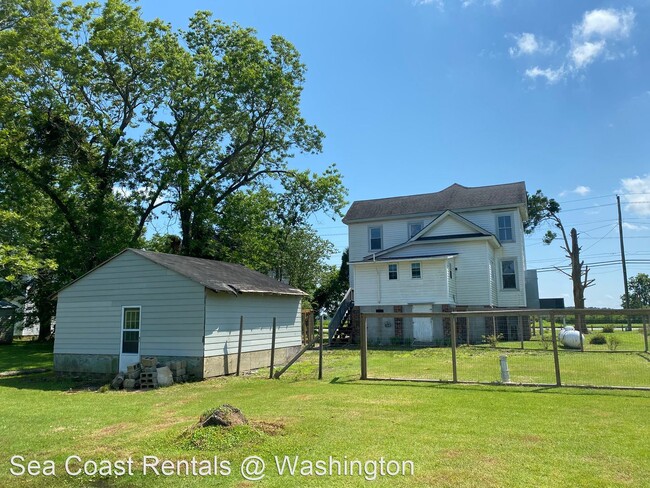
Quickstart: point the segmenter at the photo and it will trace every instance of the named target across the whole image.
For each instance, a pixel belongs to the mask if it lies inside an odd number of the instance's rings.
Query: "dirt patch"
[[[261,431],[270,436],[284,435],[285,431],[285,426],[282,422],[259,421],[250,422],[253,427]]]
[[[440,453],[440,457],[446,459],[456,459],[461,457],[462,455],[462,451],[454,449],[449,449],[451,450],[445,450]]]
[[[540,436],[532,434],[528,434],[521,437],[521,439],[524,443],[531,444],[538,444],[542,442],[543,442],[543,438]]]
[[[97,431],[92,435],[95,437],[105,437],[119,433],[124,431],[128,429],[132,424],[122,422],[122,423],[113,424]]]

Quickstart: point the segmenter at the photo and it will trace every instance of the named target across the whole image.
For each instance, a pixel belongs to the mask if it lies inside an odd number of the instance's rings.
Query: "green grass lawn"
[[[503,487],[534,486],[634,487],[650,485],[650,422],[650,393],[643,392],[359,381],[359,354],[354,350],[325,351],[324,381],[315,380],[317,354],[309,353],[279,380],[266,380],[267,371],[244,377],[219,378],[146,392],[99,392],[44,374],[0,379],[0,486],[297,486],[361,486],[369,484],[360,476],[280,476],[272,463],[273,455],[299,456],[303,459],[378,459],[413,460],[414,476],[380,478],[372,484],[383,486]],[[142,476],[139,461],[146,454],[169,460],[218,458],[231,461],[231,476]],[[117,460],[133,456],[136,461],[135,476],[71,478],[63,474],[63,461],[73,453],[85,460]],[[203,411],[225,402],[241,408],[254,425],[227,431],[187,432]],[[18,345],[0,349],[1,370],[44,366],[43,347],[37,344]],[[41,461],[51,458],[56,463],[57,477],[13,477],[9,471],[9,457],[18,454]],[[249,455],[260,455],[267,463],[267,475],[260,483],[244,482],[238,464]]]

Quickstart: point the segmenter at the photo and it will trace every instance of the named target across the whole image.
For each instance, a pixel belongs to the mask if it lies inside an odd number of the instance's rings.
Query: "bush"
[[[483,342],[489,344],[491,348],[496,348],[499,341],[502,341],[504,337],[501,333],[496,335],[497,336],[493,335],[482,336]]]
[[[607,343],[607,339],[604,335],[600,333],[596,333],[589,338],[589,342],[590,344],[599,345],[605,344]]]
[[[602,330],[603,333],[613,333],[614,331],[614,326],[612,325],[603,325]]]
[[[619,339],[615,336],[610,336],[608,337],[607,338],[607,345],[609,350],[612,351],[616,350],[616,349],[620,343],[620,339]]]

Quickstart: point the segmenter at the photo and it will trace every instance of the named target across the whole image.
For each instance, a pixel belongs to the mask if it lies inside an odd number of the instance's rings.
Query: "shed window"
[[[502,270],[502,279],[503,289],[517,289],[516,271],[515,260],[504,260],[501,262]]]
[[[388,266],[388,270],[389,280],[397,280],[398,278],[398,269],[397,264],[389,264]]]
[[[505,242],[509,241],[513,241],[512,219],[512,215],[501,215],[497,217],[497,225],[498,237],[500,241]]]
[[[382,249],[382,227],[369,227],[369,247],[371,251],[380,250]]]
[[[420,263],[411,263],[411,271],[412,279],[417,279],[421,278],[421,267]]]

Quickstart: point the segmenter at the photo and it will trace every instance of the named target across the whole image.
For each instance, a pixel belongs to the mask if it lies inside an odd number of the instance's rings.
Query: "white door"
[[[138,363],[140,359],[139,343],[140,337],[141,307],[137,306],[130,306],[128,307],[122,307],[122,319],[120,352],[119,371],[125,372],[128,366]]]
[[[433,325],[432,318],[422,317],[415,317],[413,320],[413,335],[414,341],[418,342],[429,343],[433,342]],[[428,313],[432,311],[432,305],[413,305],[411,310],[415,313]]]

